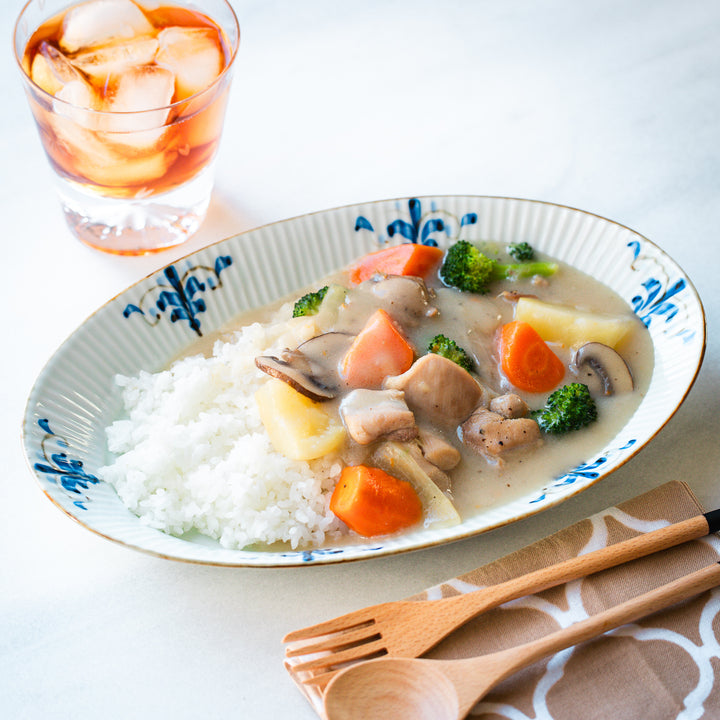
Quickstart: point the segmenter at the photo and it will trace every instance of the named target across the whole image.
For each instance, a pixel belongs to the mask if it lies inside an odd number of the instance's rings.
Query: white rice
[[[113,485],[124,504],[146,524],[178,536],[194,530],[217,540],[224,547],[238,549],[254,544],[289,543],[292,548],[320,545],[327,537],[340,533],[341,524],[328,509],[329,497],[341,467],[339,455],[308,462],[293,461],[275,452],[261,422],[253,393],[269,378],[255,367],[255,356],[276,353],[284,347],[294,347],[314,334],[312,324],[292,320],[269,324],[254,323],[237,332],[232,342],[216,342],[212,357],[194,356],[175,362],[169,370],[153,374],[143,371],[136,377],[117,376],[127,416],[107,428],[108,448],[116,456],[113,462],[99,471],[104,480]]]

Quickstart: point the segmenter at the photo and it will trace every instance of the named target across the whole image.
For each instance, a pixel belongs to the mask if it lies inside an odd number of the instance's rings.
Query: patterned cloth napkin
[[[471,717],[486,720],[652,720],[720,718],[720,588],[633,624],[626,625],[594,641],[563,651],[518,673],[502,683],[471,711]],[[436,646],[426,657],[449,658],[470,657],[521,644],[716,562],[720,557],[720,539],[714,535],[546,591],[510,602],[475,619]],[[494,562],[432,588],[410,599],[422,600],[469,592],[693,516],[703,511],[686,484],[674,481],[591,517]],[[290,669],[293,678],[319,715],[322,701],[319,691],[301,684]]]

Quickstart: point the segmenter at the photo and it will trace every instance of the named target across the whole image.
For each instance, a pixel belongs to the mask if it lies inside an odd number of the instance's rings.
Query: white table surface
[[[0,285],[2,472],[0,479],[0,715],[4,718],[312,718],[316,717],[282,669],[283,632],[367,604],[406,596],[518,548],[603,508],[675,478],[685,479],[708,508],[720,506],[718,422],[720,367],[716,329],[720,316],[720,4],[714,0],[483,0],[287,1],[233,0],[242,26],[242,41],[209,216],[198,234],[181,249],[142,258],[118,258],[89,250],[70,236],[53,193],[51,175],[26,104],[10,46],[11,27],[22,2],[5,0],[0,9],[4,49],[0,66],[5,98],[0,116],[2,251]],[[547,200],[591,211],[625,224],[656,242],[687,271],[705,302],[709,333],[706,360],[686,403],[651,444],[613,476],[554,509],[483,536],[411,554],[337,566],[288,569],[236,569],[196,566],[147,556],[95,536],[60,513],[41,493],[23,457],[19,433],[25,400],[35,378],[56,348],[94,309],[143,276],[190,251],[237,232],[307,212],[368,200],[422,194],[493,194]]]

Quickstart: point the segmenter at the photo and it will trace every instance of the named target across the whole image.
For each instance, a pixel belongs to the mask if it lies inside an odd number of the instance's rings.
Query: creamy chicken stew
[[[385,262],[382,250],[298,294],[298,306],[323,288],[314,307],[296,321],[313,324],[312,338],[275,356],[258,356],[256,364],[269,378],[257,397],[263,420],[276,451],[307,460],[327,452],[338,452],[345,467],[330,507],[358,534],[369,536],[439,523],[452,524],[532,491],[583,462],[615,436],[636,409],[648,387],[653,365],[652,344],[647,330],[623,300],[603,284],[568,265],[545,258],[535,259],[553,265],[553,272],[493,280],[482,295],[448,286],[441,278],[445,256],[438,250],[419,265],[394,266]],[[537,417],[554,391],[577,382],[587,387],[597,414],[581,428],[555,434],[542,427]],[[543,345],[519,360],[543,376],[547,352],[554,370],[541,388],[519,379],[505,366],[503,340],[509,331],[529,325]],[[441,335],[469,358],[471,371],[428,348]],[[386,502],[381,487],[387,475],[402,483]],[[352,473],[351,468],[367,470],[368,491]],[[497,260],[510,261],[506,248],[496,248]],[[257,314],[239,319],[243,323],[263,317]],[[410,506],[406,517],[395,505]],[[375,516],[388,512],[387,523]]]

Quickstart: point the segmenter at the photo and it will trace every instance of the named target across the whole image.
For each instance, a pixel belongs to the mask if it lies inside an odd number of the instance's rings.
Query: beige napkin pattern
[[[620,628],[599,639],[565,651],[520,672],[503,682],[472,710],[471,717],[487,720],[682,720],[720,718],[720,592],[716,589],[634,624]],[[468,657],[519,645],[565,626],[720,560],[720,539],[710,536],[504,605],[481,615],[447,638],[426,655],[439,658]],[[512,554],[428,590],[412,599],[423,600],[463,593],[494,584],[698,514],[703,510],[685,483],[674,481],[577,523]],[[297,683],[319,715],[321,693]]]

